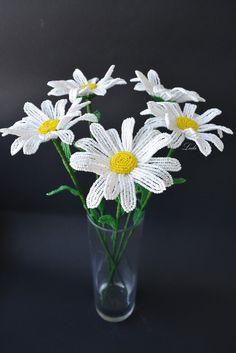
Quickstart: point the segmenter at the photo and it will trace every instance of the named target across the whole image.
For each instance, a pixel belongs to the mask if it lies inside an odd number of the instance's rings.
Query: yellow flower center
[[[191,128],[196,131],[198,130],[199,126],[196,121],[190,118],[182,116],[181,116],[176,119],[176,121],[177,127],[182,130],[186,130],[185,129]]]
[[[111,171],[120,174],[130,174],[136,166],[137,166],[138,162],[136,158],[132,153],[128,152],[119,152],[114,155],[113,156],[110,161],[110,167]]]
[[[94,83],[89,83],[91,84],[86,84],[81,86],[82,89],[89,87],[92,91],[94,89],[98,86]]]
[[[56,130],[60,120],[56,119],[51,119],[46,121],[42,124],[41,125],[38,129],[38,132],[41,134],[46,134]]]

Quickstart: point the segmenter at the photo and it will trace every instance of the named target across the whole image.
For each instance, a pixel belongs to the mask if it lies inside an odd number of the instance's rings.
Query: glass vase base
[[[96,307],[96,310],[98,314],[103,320],[114,323],[118,323],[123,321],[127,319],[133,312],[135,307],[135,305],[133,305],[129,311],[124,315],[120,316],[116,316],[116,317],[106,315],[103,313]]]

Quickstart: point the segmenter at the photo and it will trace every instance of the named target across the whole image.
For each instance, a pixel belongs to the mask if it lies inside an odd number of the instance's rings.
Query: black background
[[[225,149],[222,154],[214,148],[212,154],[206,158],[197,151],[178,151],[178,157],[183,166],[181,173],[188,180],[185,185],[173,188],[151,200],[147,213],[145,233],[140,263],[140,279],[138,291],[137,312],[130,320],[120,325],[110,325],[101,321],[96,315],[92,306],[92,293],[85,223],[78,200],[66,194],[50,198],[45,197],[46,192],[69,181],[51,142],[42,146],[34,156],[24,156],[22,152],[10,157],[11,136],[0,140],[1,188],[0,287],[1,326],[0,353],[61,353],[103,351],[180,353],[236,353],[235,324],[235,268],[236,264],[235,213],[235,157],[234,136],[224,135]],[[146,73],[150,68],[156,69],[166,87],[180,86],[200,93],[208,102],[199,104],[199,112],[215,106],[224,112],[215,122],[235,130],[235,17],[236,7],[234,1],[133,1],[78,1],[0,0],[0,99],[1,127],[7,127],[23,117],[23,105],[26,100],[39,105],[47,96],[49,89],[46,84],[50,80],[70,78],[74,69],[79,67],[89,78],[95,76],[102,77],[111,63],[116,65],[115,76],[130,80],[136,68]],[[138,113],[145,108],[148,95],[133,91],[132,83],[110,89],[105,97],[94,98],[93,108],[102,111],[104,127],[119,127],[124,118],[134,115],[140,127],[144,119]],[[78,138],[88,134],[87,124],[81,123],[74,129]],[[80,174],[82,186],[86,191],[93,180],[93,176]]]

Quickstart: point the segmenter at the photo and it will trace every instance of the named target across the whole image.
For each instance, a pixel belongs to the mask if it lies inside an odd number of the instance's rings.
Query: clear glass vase
[[[88,229],[92,266],[94,293],[95,307],[98,314],[105,320],[111,322],[119,322],[128,318],[133,312],[135,305],[138,265],[138,257],[143,225],[143,217],[137,222],[133,222],[134,215],[131,213],[123,216],[123,226],[116,230],[103,226],[97,224],[88,217]]]

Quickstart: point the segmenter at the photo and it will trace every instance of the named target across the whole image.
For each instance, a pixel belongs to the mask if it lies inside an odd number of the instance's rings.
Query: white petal
[[[118,152],[117,148],[113,142],[110,136],[105,130],[102,125],[101,125],[97,123],[93,123],[90,125],[90,129],[91,133],[98,143],[99,144],[99,148],[108,156],[110,156],[117,152]]]
[[[136,70],[135,72],[138,78],[145,88],[145,89],[149,95],[153,95],[154,94],[153,89],[153,85],[145,76],[142,72]]]
[[[181,145],[185,139],[185,135],[183,133],[176,131],[174,131],[170,136],[170,142],[168,146],[170,148],[176,149],[181,146]]]
[[[161,168],[166,170],[167,171],[177,172],[177,171],[181,170],[181,165],[179,161],[177,159],[169,157],[154,157],[149,160],[149,164],[156,164]]]
[[[94,90],[93,89],[91,93],[95,94],[99,96],[103,96],[107,93],[106,88],[105,88],[101,85],[99,85],[99,82],[97,86]]]
[[[145,163],[146,162],[159,150],[162,148],[167,146],[170,140],[170,135],[165,133],[161,133],[151,139],[147,144],[143,146],[142,150],[135,154],[139,162]]]
[[[154,193],[159,194],[157,193],[162,193],[166,188],[164,181],[157,177],[152,173],[148,171],[141,168],[137,167],[131,173],[135,181],[146,189]]]
[[[75,69],[74,73],[73,71],[73,77],[74,79],[78,84],[80,86],[86,85],[88,82],[86,78],[82,72],[82,71],[78,69]]]
[[[166,121],[165,117],[153,117],[155,118],[150,118],[146,120],[145,125],[147,125],[151,128],[167,127],[166,126]]]
[[[124,148],[124,151],[128,151],[129,153],[132,149],[133,145],[133,133],[135,122],[134,118],[128,118],[123,121],[121,129],[121,136],[122,144]]]
[[[128,213],[135,209],[136,207],[136,193],[134,181],[131,175],[129,175],[119,174],[120,190],[121,190],[120,195],[121,201],[121,205],[124,211]]]
[[[21,138],[23,137],[17,137],[19,138],[15,139],[11,146],[11,153],[12,157],[14,155],[22,149],[23,145],[24,145],[25,139]]]
[[[107,130],[107,132],[110,136],[112,140],[118,151],[122,151],[123,149],[123,148],[120,137],[116,129],[112,128],[114,129],[111,129]]]
[[[54,81],[50,81],[46,84],[49,86],[54,88],[49,92],[48,91],[48,95],[60,96],[62,95],[69,94],[69,91],[77,86],[76,82],[73,80],[58,80]]]
[[[113,200],[117,198],[120,192],[119,181],[119,179],[118,174],[111,172],[110,172],[107,177],[106,179],[104,191],[104,196],[106,200]]]
[[[50,119],[54,119],[55,115],[54,114],[54,108],[52,102],[50,100],[46,100],[41,103],[41,109],[44,114]]]
[[[189,101],[200,102],[204,102],[205,100],[205,99],[201,97],[198,93],[194,91],[190,91],[180,87],[176,87],[170,90],[169,91],[171,95],[171,100],[172,100],[178,103],[183,103]]]
[[[98,121],[98,120],[95,114],[89,113],[85,113],[85,114],[71,121],[67,126],[68,129],[75,125],[76,123],[81,121],[85,121],[93,123]]]
[[[215,130],[220,130],[228,134],[233,134],[233,131],[230,129],[226,127],[218,125],[212,124],[203,124],[205,125],[201,125],[198,130],[200,132],[210,131]]]
[[[139,91],[145,91],[145,88],[142,82],[138,82],[134,87],[134,90]]]
[[[70,130],[58,130],[54,132],[55,135],[61,139],[61,141],[67,144],[71,145],[73,143],[74,139],[74,133]]]
[[[84,152],[77,152],[73,154],[72,155],[70,159],[70,164],[72,168],[79,171],[90,172],[97,174],[102,175],[106,174],[109,170],[109,161],[104,155],[96,153]]]
[[[186,103],[184,107],[183,114],[184,117],[188,117],[192,119],[194,116],[197,106],[193,104],[187,103]]]
[[[36,153],[36,152],[38,149],[41,142],[40,140],[34,137],[32,137],[24,143],[23,148],[23,153],[26,155],[30,155]]]
[[[75,144],[75,147],[80,148],[87,152],[90,152],[96,154],[102,154],[105,158],[105,156],[101,150],[100,149],[98,144],[94,139],[90,138],[81,138],[83,139],[79,139]]]
[[[133,140],[133,153],[136,149],[137,148],[142,148],[144,144],[146,144],[150,139],[159,134],[160,134],[160,131],[158,130],[154,130],[147,125],[144,125],[143,127],[139,129]]]
[[[198,133],[192,129],[186,129],[185,132],[186,139],[187,138],[195,142],[197,145],[200,151],[203,155],[208,156],[211,152],[211,147],[209,143],[200,136],[202,135]]]
[[[202,114],[196,117],[196,122],[201,125],[209,122],[217,116],[221,114],[223,112],[216,108],[211,108],[213,109],[209,109]]]
[[[75,100],[76,100],[78,95],[79,95],[79,88],[73,88],[69,90],[69,99],[72,104]]]
[[[119,78],[114,78],[116,79],[112,79],[105,81],[107,82],[103,82],[103,84],[104,88],[108,89],[111,88],[116,85],[123,85],[128,83],[123,79]]]
[[[166,187],[173,185],[173,179],[169,172],[162,168],[156,163],[140,163],[139,166],[139,168],[152,173],[152,174],[161,179],[164,181]]]
[[[200,136],[204,139],[214,144],[218,149],[218,150],[223,151],[224,147],[224,145],[220,138],[214,134],[210,133],[200,133]]]
[[[33,104],[29,102],[26,102],[24,105],[24,109],[25,113],[29,116],[32,117],[40,123],[44,122],[44,121],[48,120],[48,116],[45,114],[38,108]]]
[[[94,208],[98,207],[103,197],[105,184],[106,179],[102,176],[101,176],[93,183],[92,187],[91,187],[86,199],[87,207],[90,208]]]
[[[158,73],[154,70],[152,69],[148,71],[147,77],[149,81],[155,85],[159,85],[160,83],[160,79]]]
[[[61,117],[59,116],[64,116],[65,114],[65,107],[67,103],[67,99],[61,99],[57,101],[55,105],[54,112],[56,118]]]

